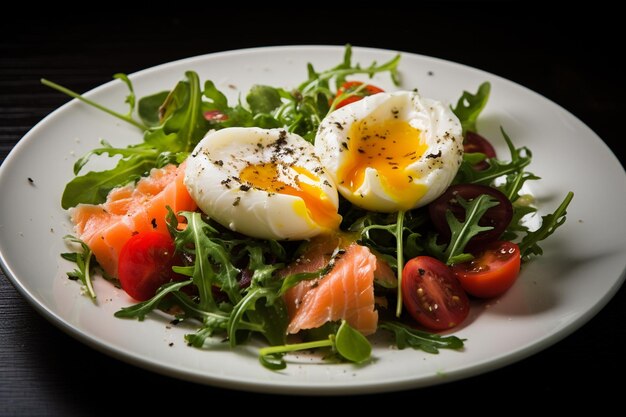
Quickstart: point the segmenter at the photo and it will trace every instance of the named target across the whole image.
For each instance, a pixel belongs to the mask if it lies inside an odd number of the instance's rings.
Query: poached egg
[[[302,240],[337,229],[342,219],[338,212],[338,196],[336,188],[314,151],[314,146],[302,138],[283,129],[270,129],[233,127],[209,132],[198,144],[187,161],[184,182],[191,196],[203,212],[224,226],[246,235],[258,238],[284,240]]]
[[[353,204],[364,209],[381,212],[405,211],[428,204],[444,192],[455,177],[463,157],[463,140],[461,124],[456,116],[448,107],[437,101],[421,97],[417,92],[400,91],[372,95],[334,111],[324,118],[319,127],[315,140],[315,150],[337,186],[339,193]]]

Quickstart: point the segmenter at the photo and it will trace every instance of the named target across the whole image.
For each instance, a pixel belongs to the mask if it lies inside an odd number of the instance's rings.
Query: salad
[[[526,170],[532,156],[529,149],[517,146],[501,127],[510,155],[498,156],[490,142],[476,131],[476,122],[489,97],[490,83],[483,83],[475,93],[464,91],[454,107],[423,97],[415,90],[386,92],[368,82],[356,81],[354,76],[388,73],[396,86],[400,84],[398,68],[401,56],[365,67],[353,63],[349,45],[340,64],[319,72],[309,63],[307,80],[292,89],[255,84],[244,98],[232,104],[210,79],[201,84],[198,74],[190,71],[170,90],[137,99],[128,76],[114,75],[128,86],[129,113],[120,114],[52,82],[41,80],[47,85],[102,110],[143,130],[143,142],[119,149],[106,142],[74,163],[75,178],[66,185],[61,201],[73,221],[75,234],[66,238],[75,251],[61,255],[77,265],[68,277],[81,282],[90,298],[97,300],[91,281],[96,274],[123,288],[137,303],[116,312],[118,318],[144,320],[156,308],[197,325],[197,332],[184,336],[190,346],[209,349],[215,336],[234,347],[253,339],[263,339],[268,344],[258,352],[261,363],[272,370],[286,367],[289,351],[323,349],[326,359],[362,363],[371,357],[368,335],[385,331],[399,349],[410,347],[431,353],[463,347],[465,341],[447,333],[468,316],[471,298],[495,298],[513,286],[525,261],[543,253],[539,243],[562,225],[573,194],[569,192],[554,212],[539,219],[531,196],[523,192],[525,182],[540,179]],[[117,156],[113,168],[97,172],[84,169],[93,155]],[[530,227],[532,217],[539,225]]]

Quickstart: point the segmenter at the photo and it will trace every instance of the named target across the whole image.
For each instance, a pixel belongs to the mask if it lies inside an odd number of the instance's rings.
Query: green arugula
[[[456,106],[452,110],[459,119],[461,123],[464,136],[467,131],[477,132],[476,123],[478,117],[486,105],[489,98],[491,87],[489,82],[483,82],[479,87],[475,95],[464,90],[462,95],[459,99]]]
[[[85,288],[87,293],[92,300],[96,300],[96,294],[92,284],[91,271],[93,266],[92,262],[93,254],[87,244],[81,240],[70,235],[65,235],[64,239],[70,242],[75,243],[80,245],[82,252],[61,253],[61,257],[69,261],[76,263],[77,268],[67,274],[70,279],[76,280],[79,279]]]
[[[368,340],[359,332],[354,329],[343,319],[341,324],[336,332],[321,340],[294,344],[288,344],[263,348],[259,352],[259,360],[262,365],[271,370],[280,370],[286,368],[287,365],[283,357],[287,353],[291,352],[323,348],[330,348],[333,352],[338,354],[340,358],[346,361],[356,363],[362,363],[369,359],[371,355],[371,346]]]
[[[553,213],[542,216],[542,225],[536,231],[528,232],[522,239],[519,245],[522,258],[527,260],[532,255],[543,255],[543,250],[538,244],[538,243],[554,233],[554,231],[566,221],[567,208],[575,195],[570,191],[566,196],[562,202]]]
[[[483,194],[467,202],[457,194],[456,198],[458,202],[465,210],[465,221],[462,222],[458,220],[451,210],[446,210],[446,219],[451,231],[451,237],[446,249],[440,257],[448,265],[467,261],[473,259],[472,255],[464,252],[465,247],[473,237],[481,232],[493,229],[489,226],[479,226],[479,222],[488,209],[499,204],[497,200],[486,194]]]
[[[378,327],[389,331],[394,334],[396,345],[399,349],[404,349],[407,347],[422,350],[428,353],[435,354],[439,353],[439,349],[462,349],[464,346],[464,340],[454,336],[443,336],[419,330],[397,322],[381,321]]]
[[[503,193],[514,200],[517,192],[525,180],[532,179],[538,179],[538,177],[528,177],[523,180],[517,176],[529,175],[524,170],[531,162],[532,158],[532,154],[527,147],[515,148],[514,143],[501,126],[501,132],[509,150],[511,159],[508,163],[497,158],[491,158],[489,161],[489,167],[482,171],[478,171],[473,168],[475,154],[469,154],[469,158],[464,159],[454,180],[453,183],[458,184],[466,183],[488,185],[492,185],[496,179],[512,175],[507,179],[506,185],[499,187]],[[512,179],[511,184],[508,184],[508,179]]]

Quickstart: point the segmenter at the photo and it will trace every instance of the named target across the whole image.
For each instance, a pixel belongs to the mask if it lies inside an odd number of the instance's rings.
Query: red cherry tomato
[[[149,231],[137,234],[131,237],[122,248],[119,258],[118,269],[118,275],[122,288],[132,297],[141,302],[153,297],[160,286],[168,282],[185,278],[172,271],[172,266],[181,263],[175,253],[174,244],[170,236],[162,233]]]
[[[469,312],[469,301],[465,292],[449,267],[437,259],[427,256],[418,256],[407,262],[403,270],[402,283],[402,298],[405,308],[418,323],[431,330],[445,330],[456,326],[466,319]]]
[[[368,84],[365,87],[354,95],[340,101],[334,109],[338,109],[351,103],[361,100],[363,97],[383,92],[385,91],[378,87]],[[343,94],[347,92],[351,92],[355,90],[365,83],[357,81],[348,81],[344,82],[337,92],[336,98]]]
[[[465,136],[464,145],[464,153],[474,153],[479,152],[485,154],[487,158],[495,158],[496,154],[495,150],[490,142],[482,136],[474,132],[467,131]],[[474,165],[474,169],[481,171],[486,169],[489,167],[489,163],[485,160],[484,160]]]
[[[500,204],[488,209],[478,223],[482,226],[491,226],[493,229],[481,232],[472,238],[469,244],[469,248],[480,246],[498,239],[510,223],[513,215],[513,208],[511,203],[505,195],[496,189],[488,186],[472,184],[461,184],[451,186],[439,197],[428,205],[429,215],[436,229],[439,231],[441,240],[446,242],[450,240],[451,233],[445,214],[448,209],[461,221],[465,221],[465,211],[455,198],[459,196],[468,201],[476,198],[483,194],[487,194],[496,199]]]
[[[225,121],[229,119],[228,115],[218,110],[213,110],[209,111],[204,111],[204,116],[205,120],[210,121],[215,121],[220,122]]]
[[[473,260],[466,262],[453,265],[452,270],[460,282],[465,291],[474,296],[484,298],[488,298],[495,297],[504,293],[513,285],[519,275],[521,260],[519,247],[514,243],[506,241],[496,241],[486,246]]]

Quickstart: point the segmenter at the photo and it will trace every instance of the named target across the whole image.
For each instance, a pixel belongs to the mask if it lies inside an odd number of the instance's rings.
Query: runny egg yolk
[[[239,177],[242,183],[247,184],[251,186],[268,192],[299,197],[304,203],[306,211],[312,220],[319,225],[328,229],[337,229],[341,221],[336,208],[328,197],[320,187],[299,180],[299,175],[306,176],[314,182],[319,182],[319,178],[307,170],[301,167],[293,166],[283,169],[291,169],[298,173],[294,178],[295,187],[284,182],[279,179],[279,166],[275,163],[250,164],[241,170]]]
[[[347,155],[344,163],[340,166],[338,174],[338,182],[354,192],[363,184],[367,167],[375,169],[387,194],[396,201],[399,207],[406,210],[412,208],[417,201],[427,192],[427,186],[420,184],[414,183],[413,172],[410,176],[404,169],[418,160],[426,150],[428,146],[421,138],[420,130],[413,128],[407,121],[398,119],[390,119],[378,122],[369,117],[353,124],[348,133],[349,143],[342,143],[343,150]]]

